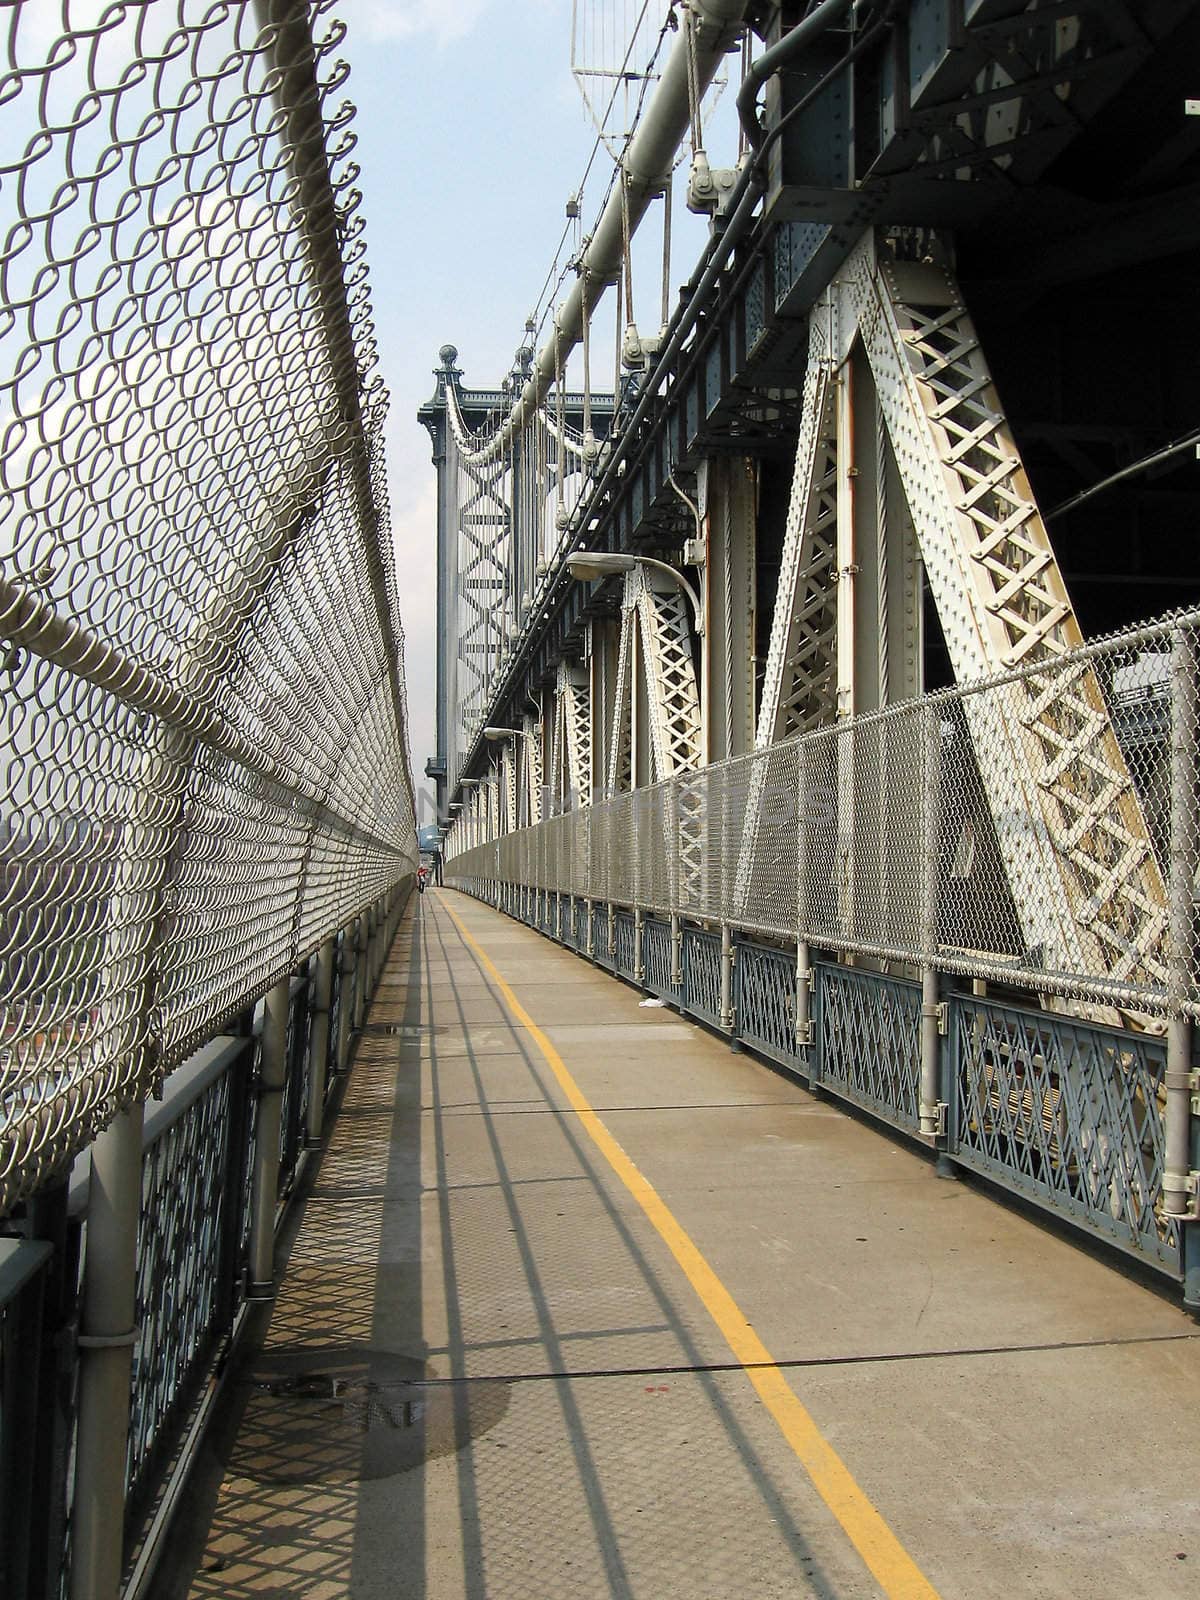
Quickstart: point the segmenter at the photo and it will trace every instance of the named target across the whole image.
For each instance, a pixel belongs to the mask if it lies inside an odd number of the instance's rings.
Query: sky
[[[381,368],[392,397],[387,436],[398,592],[404,629],[413,779],[425,788],[424,759],[434,751],[436,489],[428,433],[416,422],[416,410],[434,391],[439,346],[454,343],[467,386],[495,386],[508,369],[562,231],[565,205],[591,152],[593,133],[570,71],[570,0],[341,0],[338,10],[350,30],[342,50],[351,66],[349,93],[354,102]]]
[[[340,52],[352,67],[347,93],[359,110],[355,123],[381,369],[392,396],[387,438],[399,601],[404,631],[413,773],[417,788],[432,792],[423,767],[434,748],[436,499],[429,436],[416,421],[416,409],[433,394],[439,346],[454,343],[467,387],[493,387],[507,373],[563,231],[567,198],[576,190],[594,143],[594,130],[571,71],[571,0],[339,0],[336,9],[349,30]],[[613,164],[602,155],[585,202],[585,222],[599,204]],[[677,282],[687,278],[697,241],[683,235]],[[610,10],[633,9],[619,0],[608,0]]]

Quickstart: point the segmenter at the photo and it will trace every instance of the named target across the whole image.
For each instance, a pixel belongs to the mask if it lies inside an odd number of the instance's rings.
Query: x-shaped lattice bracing
[[[630,586],[626,583],[626,600],[622,611],[606,778],[606,792],[610,795],[629,790],[632,786],[631,712],[633,637],[637,613],[628,599]]]
[[[699,765],[701,742],[700,709],[689,621],[689,603],[682,590],[669,579],[637,567],[626,579],[631,584],[640,628],[641,656],[645,674],[655,781],[662,781]]]
[[[836,439],[826,310],[823,305],[810,317],[808,361],[802,407],[802,418],[784,538],[778,595],[773,620],[756,741],[761,748],[794,734],[833,721],[836,713],[837,545]]]
[[[1046,944],[1043,961],[1053,970],[1096,970],[1152,988],[1165,978],[1166,897],[1138,798],[1116,740],[1099,682],[1087,662],[1058,673],[1053,663],[1082,639],[1050,543],[956,284],[939,268],[877,260],[870,235],[847,263],[842,282],[871,364],[957,679],[963,683],[1027,661],[1047,660],[1048,671],[1015,684],[1003,706],[992,696],[969,697],[965,711],[1021,917],[1038,916],[1028,942]]]

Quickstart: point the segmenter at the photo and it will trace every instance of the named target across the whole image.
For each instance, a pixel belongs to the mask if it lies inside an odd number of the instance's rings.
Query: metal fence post
[[[41,1335],[33,1445],[23,1464],[30,1477],[27,1584],[30,1597],[58,1593],[58,1578],[66,1536],[66,1495],[73,1415],[74,1351],[65,1333],[75,1312],[79,1234],[79,1225],[68,1216],[69,1187],[65,1178],[38,1191],[27,1203],[28,1237],[51,1244],[52,1256],[44,1275],[41,1314]]]
[[[667,867],[672,955],[671,960],[671,983],[674,988],[682,987],[682,928],[680,912],[680,865],[682,840],[680,822],[679,781],[673,778],[668,784],[668,823],[667,836],[669,841]]]
[[[927,704],[922,712],[924,803],[922,817],[922,905],[921,909],[922,981],[919,1123],[921,1134],[931,1140],[944,1136],[946,1105],[941,1099],[941,1009],[937,968],[937,909],[941,799],[941,718],[937,704]],[[950,1169],[944,1159],[939,1161],[939,1171]]]
[[[290,1004],[290,978],[285,976],[272,987],[266,998],[260,1057],[257,1134],[251,1196],[250,1269],[249,1299],[268,1299],[273,1292],[274,1224],[278,1193],[282,1099],[287,1069],[287,1038]]]
[[[584,901],[586,925],[586,954],[589,959],[594,959],[593,917],[592,916],[593,902],[590,897],[585,897]]]
[[[1179,1221],[1185,1306],[1200,1310],[1200,1220],[1197,1215],[1198,1175],[1193,1166],[1198,1118],[1193,1116],[1193,1096],[1200,1088],[1200,1077],[1193,1071],[1192,1023],[1186,1007],[1192,989],[1196,926],[1195,922],[1194,881],[1200,825],[1197,808],[1197,662],[1195,642],[1190,630],[1181,626],[1173,632],[1171,663],[1172,716],[1171,725],[1171,838],[1169,893],[1169,1012],[1165,1090],[1163,1204],[1165,1213]]]
[[[336,1043],[335,1069],[340,1072],[346,1070],[353,1022],[355,987],[355,968],[356,960],[351,929],[349,925],[342,932],[338,1019],[338,1035]]]
[[[812,968],[809,936],[808,853],[809,825],[809,745],[803,740],[797,747],[797,808],[796,821],[797,855],[796,907],[797,919],[795,1026],[795,1041],[797,1049],[808,1049],[813,1043],[811,1006],[812,996]]]
[[[719,1024],[722,1029],[731,1029],[733,1022],[733,969],[734,955],[731,926],[726,922],[721,922],[720,987]]]
[[[635,908],[634,915],[634,979],[640,983],[645,979],[644,950],[644,914],[640,906]]]
[[[228,1084],[229,1108],[223,1164],[224,1176],[222,1185],[225,1202],[222,1209],[220,1255],[216,1300],[216,1316],[220,1327],[226,1333],[232,1328],[240,1289],[243,1266],[241,1255],[246,1217],[245,1200],[254,1086],[252,1069],[254,1053],[252,1035],[248,1031],[237,1060],[229,1069]]]
[[[364,915],[364,992],[363,996],[365,1021],[365,1008],[370,1002],[375,987],[378,949],[378,927],[374,904],[367,906]]]
[[[118,1116],[92,1145],[87,1224],[85,1275],[79,1337],[79,1398],[72,1536],[71,1593],[73,1600],[116,1600],[122,1572],[126,1478],[126,1452],[130,1421],[132,1357],[135,1339],[137,1239],[141,1196],[143,1105],[140,1101]]]
[[[366,994],[368,974],[369,949],[367,919],[365,914],[361,913],[354,919],[354,932],[353,936],[355,953],[353,1020],[355,1030],[361,1030],[365,1016]]]
[[[322,943],[318,953],[311,1008],[312,1022],[310,1034],[308,1106],[305,1143],[308,1148],[319,1146],[322,1136],[330,1044],[330,1011],[336,950],[335,940],[331,938]]]
[[[30,1569],[44,1541],[45,1498],[52,1497],[54,1482],[39,1469],[50,1465],[42,1451],[39,1430],[47,1394],[53,1395],[55,1366],[52,1340],[46,1339],[46,1288],[57,1267],[48,1240],[0,1238],[0,1281],[6,1264],[20,1268],[22,1259],[31,1265],[19,1286],[0,1292],[0,1592],[16,1598],[38,1596],[46,1591],[33,1588]]]

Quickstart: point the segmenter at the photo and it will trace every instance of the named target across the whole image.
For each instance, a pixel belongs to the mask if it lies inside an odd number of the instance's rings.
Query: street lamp
[[[482,734],[485,739],[494,742],[501,742],[510,738],[519,737],[531,739],[534,737],[523,729],[491,726],[483,727]]]
[[[666,574],[684,591],[691,603],[697,636],[704,634],[704,617],[700,599],[694,588],[680,572],[666,563],[649,557],[613,552],[580,552],[567,556],[565,564],[572,577],[581,581],[599,579],[615,574],[628,572],[640,567],[648,567]]]

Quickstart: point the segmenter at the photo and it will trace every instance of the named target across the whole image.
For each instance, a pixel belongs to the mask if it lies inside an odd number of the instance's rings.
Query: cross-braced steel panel
[[[821,963],[814,968],[820,1082],[896,1126],[915,1131],[919,1126],[921,986],[867,971]]]
[[[770,1058],[794,1069],[803,1062],[797,1055],[795,1018],[796,984],[796,963],[794,954],[739,939],[736,946],[735,987],[736,1035]]]
[[[721,942],[719,937],[702,929],[686,926],[682,931],[682,1000],[685,1008],[715,1026],[720,1026],[721,996]]]
[[[635,922],[632,913],[616,909],[613,915],[614,949],[613,965],[616,971],[626,978],[632,979],[636,978],[635,942]]]
[[[643,924],[643,945],[644,987],[664,999],[676,992],[672,982],[673,958],[671,925],[661,920],[647,917]]]
[[[1173,1266],[1178,1262],[1179,1223],[1162,1212],[1163,1128],[1160,1105],[1164,1089],[1166,1045],[1150,1036],[1050,1018],[1036,1011],[960,996],[952,1002],[951,1034],[958,1080],[949,1146],[962,1165],[1003,1180],[1029,1197],[1067,1210],[1080,1224],[1104,1238]]]
[[[225,1191],[231,1122],[231,1071],[223,1071],[144,1153],[137,1265],[137,1342],[127,1457],[127,1489],[135,1495],[151,1464],[156,1440],[190,1381],[207,1360],[218,1311],[223,1223],[227,1208],[239,1198]]]

